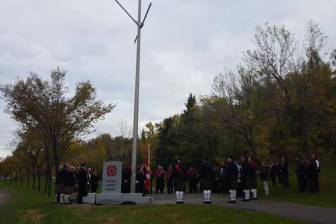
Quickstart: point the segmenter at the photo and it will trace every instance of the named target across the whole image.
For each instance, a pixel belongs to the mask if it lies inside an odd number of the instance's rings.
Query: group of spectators
[[[320,163],[315,154],[313,154],[311,158],[312,159],[305,159],[301,156],[298,156],[297,159],[296,169],[295,171],[296,173],[299,190],[301,192],[308,192],[312,193],[320,191],[319,186],[320,164]]]
[[[154,193],[161,194],[165,192],[169,194],[176,193],[177,202],[181,202],[181,192],[198,193],[203,193],[205,203],[209,203],[210,199],[211,193],[229,193],[229,202],[234,203],[237,196],[241,196],[243,201],[249,201],[258,198],[257,185],[259,176],[265,196],[270,195],[269,184],[271,180],[272,186],[281,185],[286,189],[290,187],[288,162],[285,156],[271,162],[266,162],[257,163],[252,156],[246,155],[242,155],[239,161],[230,156],[218,166],[213,166],[210,162],[205,159],[199,167],[191,166],[187,168],[181,159],[174,165],[169,165],[166,170],[160,165],[152,172],[145,164],[141,165],[138,169],[136,180],[136,189],[137,193],[150,194]],[[305,160],[301,157],[298,158],[297,166],[295,170],[297,177],[300,192],[314,192],[319,190],[319,178],[320,166],[315,153],[310,158]],[[122,184],[122,193],[129,193],[130,189],[131,169],[127,165],[123,167]],[[147,182],[150,175],[150,186],[146,188],[146,180]]]
[[[267,197],[270,193],[269,184],[271,180],[272,186],[276,186],[280,184],[286,189],[290,187],[289,176],[289,169],[287,160],[284,156],[278,160],[257,163],[251,155],[242,155],[240,160],[236,160],[231,156],[221,162],[219,166],[213,166],[206,158],[198,168],[194,166],[186,167],[181,158],[175,165],[170,164],[165,170],[160,164],[153,172],[147,164],[143,164],[138,167],[136,178],[136,192],[144,194],[161,194],[166,193],[171,194],[176,193],[176,203],[183,203],[183,196],[185,192],[192,193],[203,193],[203,203],[211,203],[211,193],[228,193],[230,203],[235,203],[237,197],[241,197],[243,201],[257,200],[258,196],[257,186],[259,176],[262,186],[263,192]],[[68,204],[76,200],[80,204],[83,198],[89,192],[96,193],[98,186],[99,179],[95,169],[88,168],[85,163],[78,167],[66,164],[61,168],[56,177],[56,202]],[[297,177],[299,192],[313,192],[319,191],[319,183],[320,163],[314,153],[308,160],[298,156],[295,172]],[[130,193],[132,172],[129,165],[124,165],[122,172],[122,182],[121,189],[122,193]]]
[[[98,182],[99,180],[95,169],[88,168],[86,164],[82,164],[79,168],[68,164],[65,164],[56,175],[56,202],[64,204],[70,204],[75,201],[80,205],[84,196],[85,196],[90,192],[96,193],[98,186]]]

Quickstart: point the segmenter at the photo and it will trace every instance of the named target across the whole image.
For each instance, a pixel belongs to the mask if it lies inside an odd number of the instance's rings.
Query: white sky
[[[335,27],[336,19],[336,0],[330,0],[207,0],[153,0],[153,6],[143,31],[140,106],[140,126],[149,121],[159,121],[168,116],[181,111],[189,92],[194,92],[197,96],[209,94],[213,77],[226,69],[234,68],[240,62],[243,52],[254,46],[252,40],[256,26],[262,25],[266,22],[277,25],[284,25],[295,34],[298,39],[302,41],[309,19],[318,22],[329,38],[329,48],[335,47],[336,33]],[[12,83],[19,77],[26,77],[31,70],[46,78],[56,66],[68,71],[67,80],[69,87],[74,88],[77,82],[91,80],[98,91],[98,96],[107,103],[116,103],[117,107],[105,120],[97,123],[94,136],[104,133],[120,134],[120,122],[127,123],[130,129],[132,124],[135,64],[135,46],[133,42],[137,28],[112,0],[0,0],[0,84]],[[5,103],[1,99],[0,104],[0,157],[9,154],[16,126],[8,114],[4,113]],[[137,7],[137,0],[120,0],[134,15]],[[144,11],[150,0],[143,0]]]

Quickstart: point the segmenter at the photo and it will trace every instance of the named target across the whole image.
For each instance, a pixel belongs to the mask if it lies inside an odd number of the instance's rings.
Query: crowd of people
[[[242,155],[239,161],[230,156],[217,166],[205,159],[199,167],[192,166],[186,167],[182,159],[178,160],[175,165],[171,164],[165,170],[163,166],[159,165],[153,172],[147,164],[143,164],[138,167],[136,178],[136,192],[144,194],[176,194],[176,204],[183,204],[183,193],[203,193],[203,202],[206,204],[211,203],[211,193],[228,193],[229,203],[235,203],[238,197],[247,202],[258,198],[257,182],[260,182],[263,190],[263,194],[267,196],[270,194],[270,181],[272,186],[282,185],[286,189],[290,187],[289,176],[289,169],[287,160],[284,156],[280,160],[257,162],[251,155]],[[77,201],[80,205],[83,199],[89,192],[96,193],[97,191],[99,180],[95,169],[88,168],[85,163],[78,167],[66,164],[62,167],[56,176],[56,202],[67,204]],[[299,192],[313,192],[319,191],[320,162],[315,154],[308,159],[298,156],[295,172],[297,177]],[[132,171],[129,165],[125,164],[122,170],[122,176],[121,193],[130,193],[131,189],[131,181]]]
[[[68,164],[65,164],[60,170],[56,176],[56,202],[64,204],[70,204],[75,201],[81,205],[83,197],[87,195],[90,192],[94,193],[97,191],[99,179],[95,169],[88,168],[84,162],[80,167],[76,167]]]
[[[259,176],[263,194],[267,196],[270,194],[270,186],[269,182],[272,182],[271,186],[282,185],[286,190],[290,187],[288,163],[286,157],[281,157],[280,160],[275,160],[271,162],[265,162],[257,163],[252,156],[242,155],[239,161],[230,156],[218,166],[213,166],[208,160],[204,160],[200,167],[193,167],[195,166],[186,167],[182,160],[178,160],[176,165],[169,165],[166,170],[160,165],[152,172],[145,163],[138,168],[136,180],[136,189],[137,193],[150,194],[176,193],[176,203],[183,203],[183,195],[185,192],[192,193],[203,193],[203,203],[211,203],[211,193],[228,193],[230,203],[235,203],[237,196],[242,198],[242,201],[256,200],[258,197],[257,185]],[[297,166],[295,170],[297,177],[300,192],[314,192],[319,191],[319,181],[320,165],[315,153],[308,160],[298,156]],[[130,189],[131,171],[130,167],[126,165],[123,169],[122,182],[122,193],[129,193]]]

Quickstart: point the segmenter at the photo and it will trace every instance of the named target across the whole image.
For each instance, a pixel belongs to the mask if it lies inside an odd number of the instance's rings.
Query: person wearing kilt
[[[56,178],[56,203],[60,203],[61,201],[61,196],[64,185],[64,178],[66,173],[67,167],[67,166],[65,163],[61,170],[57,173]]]
[[[250,193],[252,194],[252,198],[253,200],[257,200],[257,171],[256,164],[253,159],[252,156],[249,156],[248,159],[248,163],[250,167],[249,179],[250,187]]]
[[[72,202],[71,195],[73,192],[75,188],[75,177],[71,171],[70,170],[68,166],[67,167],[64,174],[64,183],[62,191],[62,202],[65,204],[71,204]]]
[[[84,196],[87,196],[87,191],[88,175],[87,168],[85,163],[83,163],[77,173],[77,177],[78,191],[77,202],[78,204],[82,204],[82,200]]]
[[[186,170],[185,168],[182,160],[178,160],[178,161],[174,169],[173,175],[174,179],[175,186],[174,186],[176,194],[176,204],[184,204],[183,200],[183,196],[186,188]]]
[[[201,189],[203,189],[203,197],[204,195],[203,202],[205,204],[211,204],[211,192],[213,188],[213,184],[214,172],[213,167],[211,164],[207,159],[205,159],[202,164],[200,169],[199,174],[200,179]]]
[[[250,174],[251,170],[250,165],[247,160],[247,156],[243,155],[241,157],[241,162],[240,177],[241,185],[243,192],[243,201],[250,201]]]
[[[166,173],[167,187],[167,193],[170,194],[174,193],[174,185],[173,181],[174,183],[173,178],[174,178],[173,175],[174,169],[173,171],[173,166],[170,164]]]
[[[227,158],[227,164],[226,169],[224,175],[225,182],[228,189],[229,195],[229,203],[236,203],[236,199],[238,184],[238,168],[236,164],[234,163],[232,155]]]
[[[264,161],[261,166],[259,170],[259,174],[261,178],[263,185],[264,190],[264,194],[267,196],[269,196],[269,181],[270,171],[270,167],[268,163]]]

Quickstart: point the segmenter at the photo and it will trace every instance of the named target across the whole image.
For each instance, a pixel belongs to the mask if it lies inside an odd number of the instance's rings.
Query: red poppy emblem
[[[109,166],[107,168],[107,175],[111,177],[116,176],[117,172],[117,167],[113,165]]]

